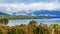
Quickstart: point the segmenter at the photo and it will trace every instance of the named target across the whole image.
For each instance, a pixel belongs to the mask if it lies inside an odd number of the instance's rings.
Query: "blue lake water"
[[[47,24],[48,24],[48,25],[52,23],[56,23],[60,24],[60,18],[56,18],[52,19],[30,19],[18,20],[9,20],[9,21],[8,25],[11,26],[23,24],[27,24],[31,21],[34,20],[38,22],[38,23]]]

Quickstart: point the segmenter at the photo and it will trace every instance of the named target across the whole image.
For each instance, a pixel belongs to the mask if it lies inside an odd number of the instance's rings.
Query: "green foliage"
[[[27,16],[21,15],[17,16],[7,15],[1,16],[0,14],[0,17],[6,17],[10,19],[49,19],[51,17],[41,16]]]
[[[59,26],[58,24],[50,24],[49,26],[53,28],[55,28]]]
[[[0,18],[0,24],[4,24],[7,25],[9,21],[9,19],[7,18]]]
[[[17,25],[13,26],[12,27],[0,24],[0,34],[52,34],[52,31],[51,27],[55,29],[54,34],[60,34],[60,25],[56,24],[50,24],[50,27],[46,26],[47,25],[40,23],[42,24],[38,24],[36,21],[32,20],[33,21],[30,21],[28,25],[24,24]]]
[[[54,34],[60,34],[60,25],[58,24],[50,24],[49,26],[54,29]]]
[[[29,22],[31,23],[27,24],[35,27],[36,27],[37,23],[37,22],[33,20]]]

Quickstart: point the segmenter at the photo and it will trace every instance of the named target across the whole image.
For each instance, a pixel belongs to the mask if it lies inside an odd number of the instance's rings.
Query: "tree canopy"
[[[9,21],[9,19],[7,18],[0,18],[0,24],[4,24],[7,25]]]

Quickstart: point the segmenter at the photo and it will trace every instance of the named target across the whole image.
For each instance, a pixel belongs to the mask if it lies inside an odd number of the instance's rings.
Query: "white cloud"
[[[55,9],[60,8],[60,4],[58,3],[48,3],[41,2],[37,3],[31,3],[27,4],[23,3],[17,4],[10,4],[4,3],[0,3],[0,6],[1,8],[4,7],[3,10],[5,8],[7,12],[11,12],[10,13],[14,12],[18,12],[23,10],[28,13],[34,12],[36,10],[57,10]],[[28,10],[33,10],[31,12]]]
[[[49,14],[41,14],[38,16],[49,16]]]
[[[56,15],[49,15],[52,16],[58,16]]]
[[[20,13],[20,14],[16,13],[18,14],[14,14],[16,15],[29,15],[25,13]]]
[[[52,10],[58,7],[60,4],[54,3],[45,3],[39,2],[41,3],[34,3],[26,4],[22,3],[18,4],[3,4],[5,3],[0,4],[0,6],[6,7],[7,9],[11,9],[11,11],[13,7],[13,9],[24,10],[40,10],[41,9]]]
[[[57,16],[57,15],[45,14],[41,14],[38,16],[49,16],[54,17],[52,16]]]
[[[26,4],[23,3],[19,4],[11,4],[12,7],[19,10],[42,10],[40,9],[48,10],[52,10],[56,9],[59,5],[60,4],[50,3],[34,3]]]
[[[31,16],[37,16],[35,14],[31,14]]]

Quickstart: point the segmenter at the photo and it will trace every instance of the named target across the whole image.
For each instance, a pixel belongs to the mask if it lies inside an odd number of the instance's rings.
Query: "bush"
[[[4,24],[7,25],[9,21],[9,19],[7,18],[0,18],[0,24]]]

